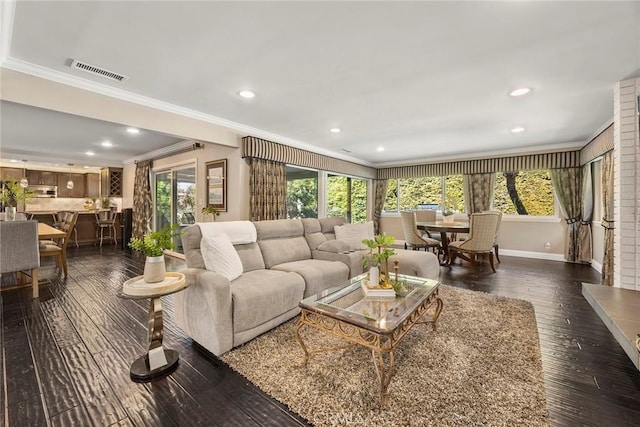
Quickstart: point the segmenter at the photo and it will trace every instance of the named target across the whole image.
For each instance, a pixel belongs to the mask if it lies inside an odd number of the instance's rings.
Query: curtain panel
[[[582,262],[585,260],[580,259],[580,248],[579,231],[581,226],[582,212],[582,180],[580,168],[551,169],[550,173],[554,192],[559,202],[561,210],[567,224],[567,234],[565,238],[565,245],[564,252],[565,260],[572,262]]]
[[[495,173],[488,173],[484,174],[479,174],[463,175],[463,186],[465,205],[465,209],[468,214],[490,210],[492,205],[493,199],[496,175]]]
[[[377,180],[373,180],[373,192],[374,196],[373,207],[373,213],[374,233],[379,235],[380,231],[380,226],[381,214],[384,207],[388,185],[388,180],[379,180],[375,179]]]
[[[254,158],[309,168],[317,170],[327,171],[359,177],[372,179],[376,177],[376,169],[344,160],[281,144],[274,142],[250,136],[242,137],[243,154],[242,158]]]
[[[601,223],[605,230],[604,237],[604,251],[602,263],[601,280],[601,285],[613,286],[614,282],[613,278],[614,256],[614,226],[613,205],[614,189],[613,185],[614,179],[613,157],[612,150],[604,154],[602,161],[601,179],[602,183],[603,209],[603,215]]]
[[[463,161],[383,168],[377,170],[377,179],[390,179],[413,178],[429,176],[465,175],[515,171],[580,167],[580,152],[576,150],[564,152],[535,154],[518,156]]]
[[[286,191],[287,187],[286,172],[286,164],[255,158],[250,158],[250,220],[255,221],[281,219],[286,219]]]
[[[591,262],[593,257],[592,250],[592,224],[594,205],[593,180],[592,177],[592,163],[582,166],[582,210],[581,214],[582,218],[578,236],[579,242],[578,246],[580,251],[578,255],[578,262]]]
[[[151,230],[152,208],[152,199],[150,183],[150,172],[152,165],[152,160],[145,160],[143,161],[137,161],[136,166],[134,184],[133,211],[133,216],[132,237],[141,238]]]

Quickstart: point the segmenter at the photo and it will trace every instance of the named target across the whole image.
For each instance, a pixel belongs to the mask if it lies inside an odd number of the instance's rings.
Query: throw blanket
[[[226,222],[215,222],[197,223],[203,236],[212,235],[226,234],[234,245],[237,244],[242,244],[253,243],[257,241],[257,234],[256,229],[253,223],[249,221],[228,221]]]

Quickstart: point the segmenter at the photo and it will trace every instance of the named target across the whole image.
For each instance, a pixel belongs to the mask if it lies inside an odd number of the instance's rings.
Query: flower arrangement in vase
[[[0,203],[4,206],[7,220],[14,220],[16,215],[18,205],[24,203],[29,199],[35,196],[34,192],[26,189],[21,186],[19,182],[13,179],[5,179],[0,176],[0,180],[2,183],[2,187],[0,190]]]
[[[146,234],[141,238],[132,237],[129,243],[129,247],[144,254],[146,257],[143,277],[145,282],[150,283],[161,282],[165,277],[166,269],[164,259],[164,249],[175,249],[175,245],[173,239],[182,235],[177,223],[157,231]]]

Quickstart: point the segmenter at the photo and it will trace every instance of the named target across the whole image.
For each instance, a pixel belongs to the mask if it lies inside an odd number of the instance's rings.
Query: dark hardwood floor
[[[214,357],[192,344],[172,321],[171,298],[163,298],[165,313],[165,345],[180,352],[180,365],[172,375],[143,384],[131,382],[128,365],[146,350],[148,300],[125,300],[117,297],[116,292],[124,281],[142,273],[143,258],[128,254],[112,245],[101,248],[85,247],[70,249],[68,280],[56,279],[52,267],[43,269],[41,276],[54,278],[52,285],[42,287],[39,300],[30,299],[30,290],[1,292],[0,355],[0,406],[3,410],[0,426],[206,425],[262,426],[305,425],[305,421],[257,389]],[[453,286],[529,300],[535,307],[541,344],[550,426],[631,426],[640,424],[640,374],[581,294],[581,281],[597,283],[600,275],[589,267],[558,262],[516,258],[504,256],[496,274],[491,274],[488,265],[477,275],[460,266],[442,269],[442,282]],[[171,261],[167,268],[176,271],[183,268],[181,261]]]

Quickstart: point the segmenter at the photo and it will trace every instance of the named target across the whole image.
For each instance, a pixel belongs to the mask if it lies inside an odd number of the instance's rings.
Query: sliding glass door
[[[154,212],[154,229],[159,230],[171,224],[179,224],[182,228],[195,222],[196,182],[196,169],[194,165],[188,165],[155,172],[154,177],[155,189]],[[181,250],[181,242],[179,237],[175,242],[180,252]]]

